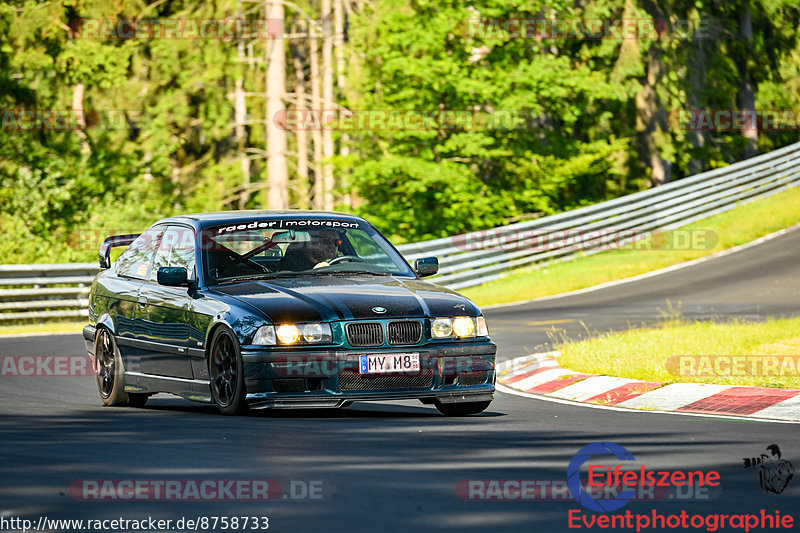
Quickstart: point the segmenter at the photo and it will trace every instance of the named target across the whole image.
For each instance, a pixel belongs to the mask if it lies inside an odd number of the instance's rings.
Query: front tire
[[[95,354],[98,364],[98,372],[96,376],[97,387],[102,401],[106,406],[121,406],[128,405],[129,400],[128,395],[125,391],[124,368],[120,353],[110,332],[104,328],[100,328],[95,341]]]
[[[243,364],[237,341],[233,335],[226,329],[220,328],[215,333],[212,339],[211,348],[208,361],[211,391],[214,401],[221,412],[226,415],[235,415],[245,413],[248,409],[244,379]]]
[[[487,409],[491,402],[492,401],[471,402],[449,403],[443,403],[438,400],[434,402],[436,407],[443,415],[455,417],[466,416],[480,413]]]

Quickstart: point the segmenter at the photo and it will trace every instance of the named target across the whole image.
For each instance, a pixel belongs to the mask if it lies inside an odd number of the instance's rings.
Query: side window
[[[157,249],[153,265],[149,277],[150,281],[156,281],[158,268],[164,266],[176,266],[185,267],[191,278],[195,263],[195,235],[194,231],[188,228],[180,226],[169,226],[163,236]]]
[[[155,250],[164,231],[163,227],[149,228],[137,238],[120,256],[115,265],[117,275],[138,279],[146,279],[151,259]]]

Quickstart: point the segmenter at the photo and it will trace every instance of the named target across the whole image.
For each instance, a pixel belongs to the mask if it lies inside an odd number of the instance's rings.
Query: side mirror
[[[415,259],[413,268],[419,277],[424,277],[434,275],[438,272],[439,267],[438,258],[436,257],[428,257],[424,258]]]
[[[188,273],[186,267],[165,267],[163,266],[158,268],[157,273],[157,280],[159,284],[169,286],[179,286],[187,284],[188,278]]]

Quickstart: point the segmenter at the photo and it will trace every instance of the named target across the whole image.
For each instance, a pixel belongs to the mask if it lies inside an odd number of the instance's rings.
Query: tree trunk
[[[87,155],[92,151],[87,141],[87,136],[85,131],[86,127],[86,122],[84,108],[84,101],[85,87],[83,83],[79,83],[73,86],[72,97],[72,112],[75,119],[75,130],[76,136],[81,140],[81,150],[84,155]]]
[[[314,160],[313,164],[314,176],[312,200],[313,208],[317,210],[324,210],[324,180],[322,167],[323,151],[323,136],[317,119],[321,116],[322,104],[320,84],[319,59],[319,43],[316,37],[310,38],[310,77],[312,110],[311,111],[312,115],[318,118],[307,122],[312,124],[313,156]]]
[[[340,97],[346,102],[347,98],[345,69],[344,46],[344,15],[343,4],[344,0],[334,0],[334,22],[335,38],[334,43],[336,54],[337,85]],[[350,139],[348,134],[344,132],[340,136],[339,155],[344,156],[349,155],[349,147]],[[351,207],[350,195],[346,193],[337,196],[337,201]]]
[[[299,209],[308,209],[309,205],[309,194],[308,190],[309,180],[308,153],[308,133],[304,125],[307,122],[303,119],[296,129],[297,155],[297,169],[298,177],[296,190],[297,198],[296,204]],[[305,79],[302,59],[299,51],[296,47],[292,46],[294,58],[293,64],[295,71],[295,88],[296,108],[298,117],[304,117],[304,113],[306,109],[305,100]]]
[[[246,127],[247,115],[247,110],[242,71],[246,67],[242,66],[235,81],[234,100],[234,139],[236,144],[242,172],[242,190],[239,197],[238,204],[238,209],[245,209],[249,196],[250,172],[250,160],[245,152],[247,144],[247,131]],[[238,57],[242,62],[246,56],[244,41],[240,40],[238,44]]]
[[[335,112],[335,105],[333,91],[333,61],[332,56],[333,40],[331,20],[331,0],[322,0],[323,35],[322,60],[323,108],[329,112]],[[334,201],[333,192],[335,185],[332,165],[330,161],[334,154],[332,131],[328,125],[322,125],[323,149],[323,210],[334,210]]]
[[[750,75],[748,64],[748,58],[751,52],[753,35],[752,27],[751,10],[749,3],[744,3],[739,12],[739,35],[744,39],[747,52],[739,61],[740,81],[738,93],[738,104],[740,110],[754,110],[756,105],[756,95],[757,87]],[[745,142],[744,158],[754,157],[758,151],[757,147],[758,135],[757,125],[754,116],[752,121],[746,122],[742,132]]]
[[[688,76],[689,86],[687,92],[687,101],[690,107],[690,111],[705,108],[708,102],[704,96],[706,69],[706,58],[704,46],[704,39],[694,38],[690,52],[690,59]],[[687,167],[688,175],[693,175],[702,172],[705,166],[705,161],[702,157],[701,151],[705,147],[706,141],[705,134],[701,131],[690,130],[686,132],[688,140],[693,147],[693,153]]]
[[[285,118],[285,107],[284,102],[286,82],[285,77],[285,53],[283,31],[284,10],[281,0],[266,0],[266,18],[271,21],[280,21],[280,34],[269,36],[266,45],[267,53],[266,106],[267,181],[266,208],[271,209],[288,209],[288,176],[286,160],[286,130],[276,122]]]
[[[637,112],[636,124],[638,149],[640,160],[650,171],[650,178],[651,186],[658,186],[671,180],[671,163],[661,157],[656,140],[656,136],[664,131],[660,128],[662,121],[661,111],[656,91],[656,87],[661,74],[661,57],[662,51],[652,44],[648,51],[644,84],[635,99]]]

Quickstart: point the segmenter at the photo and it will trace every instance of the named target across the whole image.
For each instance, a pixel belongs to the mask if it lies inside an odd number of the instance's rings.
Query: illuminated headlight
[[[266,325],[259,328],[256,333],[253,339],[252,343],[256,345],[275,345],[276,341],[275,328],[271,325]]]
[[[333,339],[330,324],[324,323],[311,323],[307,324],[284,324],[276,326],[268,325],[260,327],[257,331],[252,342],[257,345],[275,345],[279,343],[284,345],[301,344],[331,343]]]
[[[475,323],[475,319],[471,317],[457,317],[453,319],[453,332],[456,337],[474,337],[476,329]]]
[[[471,338],[484,336],[488,336],[488,331],[485,320],[483,316],[475,317],[470,317],[463,316],[459,317],[440,317],[432,319],[431,328],[432,338]]]
[[[444,317],[445,318],[435,318],[432,322],[432,336],[435,338],[446,338],[451,336],[453,332],[452,323],[452,319]]]
[[[298,342],[301,337],[299,328],[293,324],[284,324],[277,327],[276,332],[277,337],[281,344],[294,344]]]

